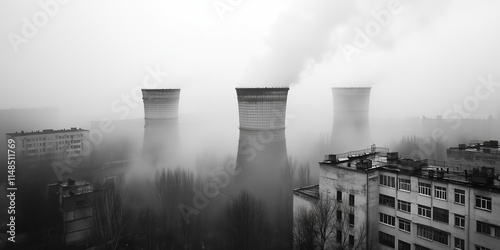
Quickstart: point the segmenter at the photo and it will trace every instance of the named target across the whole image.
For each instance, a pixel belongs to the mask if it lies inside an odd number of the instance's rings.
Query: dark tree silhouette
[[[269,233],[269,227],[267,219],[267,213],[262,202],[258,200],[246,191],[242,191],[234,201],[228,208],[227,211],[229,222],[229,227],[230,233],[228,235],[233,246],[231,249],[248,250],[267,249],[269,245],[268,237]]]
[[[296,249],[306,250],[313,249],[346,249],[363,250],[367,249],[367,228],[365,223],[358,223],[354,226],[350,217],[356,215],[356,208],[345,204],[337,202],[328,197],[316,200],[310,209],[303,208],[299,210],[294,221],[294,245]],[[370,244],[369,249],[374,249],[375,244]]]
[[[119,181],[112,182],[110,181],[104,184],[102,191],[93,193],[92,205],[94,212],[94,218],[97,234],[101,242],[103,242],[105,249],[116,249],[120,240],[123,236],[127,224],[126,207],[124,200],[124,195]]]

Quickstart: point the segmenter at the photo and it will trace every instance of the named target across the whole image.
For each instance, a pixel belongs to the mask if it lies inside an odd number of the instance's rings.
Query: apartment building
[[[433,166],[428,164],[427,160],[401,159],[396,152],[389,152],[381,147],[367,150],[336,155],[328,155],[325,160],[319,163],[321,172],[319,185],[294,191],[294,209],[314,200],[314,189],[318,189],[316,199],[328,196],[340,202],[347,202],[356,206],[353,227],[367,228],[368,243],[372,249],[376,244],[381,249],[425,250],[430,249],[457,249],[492,250],[500,247],[500,186],[493,167],[481,167],[466,171],[444,166]]]
[[[7,140],[12,139],[15,141],[16,148],[15,148],[17,160],[30,161],[50,160],[59,159],[63,159],[67,157],[83,156],[84,138],[88,138],[89,132],[90,131],[74,127],[70,129],[63,129],[59,130],[47,129],[39,131],[7,133]]]

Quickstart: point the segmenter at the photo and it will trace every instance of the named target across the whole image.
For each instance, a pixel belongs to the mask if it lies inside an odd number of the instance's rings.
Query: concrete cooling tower
[[[371,87],[351,87],[349,88],[332,88],[333,98],[333,106],[334,110],[333,114],[332,145],[333,152],[340,153],[368,148],[369,148],[371,144],[369,122],[369,104]]]
[[[145,119],[143,153],[145,162],[149,167],[160,168],[176,168],[179,161],[178,157],[179,153],[179,143],[178,114],[180,93],[180,89],[142,89],[144,105]]]
[[[240,134],[237,158],[237,167],[242,172],[236,176],[231,189],[233,197],[243,190],[247,190],[257,198],[263,201],[276,234],[274,236],[278,243],[275,249],[288,249],[287,242],[291,242],[292,218],[292,190],[289,169],[287,169],[287,153],[285,133],[285,122],[287,95],[289,88],[237,88],[240,128]]]

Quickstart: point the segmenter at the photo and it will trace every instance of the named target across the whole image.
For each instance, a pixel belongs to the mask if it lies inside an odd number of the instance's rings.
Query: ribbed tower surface
[[[142,89],[143,99],[144,103],[145,117],[146,120],[167,119],[178,118],[178,114],[180,93],[180,89]]]
[[[265,130],[284,129],[285,127],[286,104],[287,100],[287,95],[289,88],[236,88],[238,101],[239,113],[240,129],[255,130]]]

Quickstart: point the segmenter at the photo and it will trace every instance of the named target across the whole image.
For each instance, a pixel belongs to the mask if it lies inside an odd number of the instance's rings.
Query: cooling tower
[[[243,190],[247,190],[257,198],[263,201],[267,210],[269,219],[273,226],[277,245],[272,249],[290,249],[286,242],[291,242],[292,218],[292,196],[291,175],[287,159],[287,153],[285,133],[285,120],[287,95],[289,88],[237,88],[240,128],[240,134],[237,158],[237,168],[240,173],[234,177],[231,187],[232,196],[236,196]]]
[[[369,124],[369,111],[370,87],[355,87],[353,88],[332,88],[333,96],[333,102],[334,112],[333,116],[332,145],[333,152],[340,153],[344,152],[369,148],[371,144]]]
[[[178,119],[178,109],[179,105],[180,89],[142,89],[144,105],[145,119],[144,139],[143,148],[143,155],[146,162],[145,163],[152,167],[172,168],[177,167],[178,162],[179,148]]]
[[[289,88],[236,88],[238,100],[239,113],[240,129],[255,130],[260,130],[285,129],[285,119],[287,95]]]

